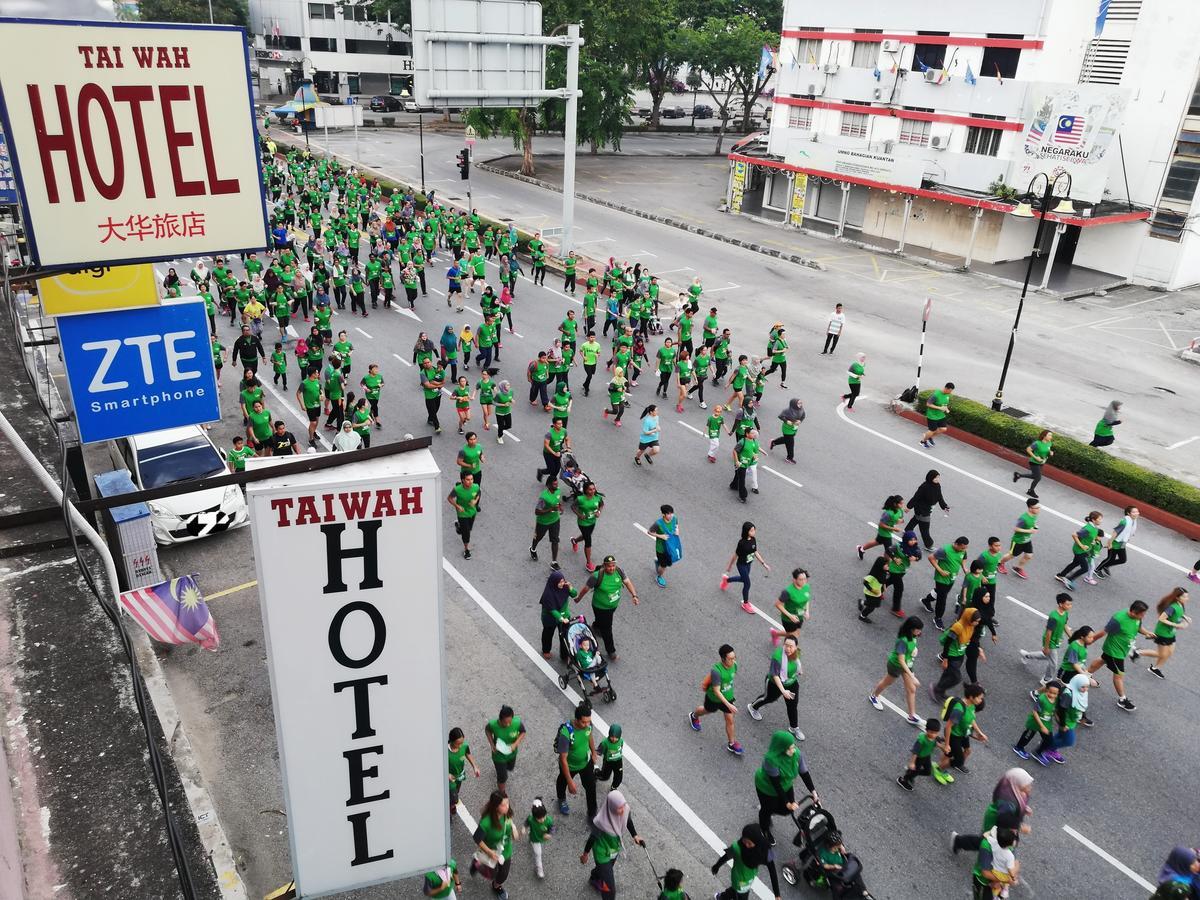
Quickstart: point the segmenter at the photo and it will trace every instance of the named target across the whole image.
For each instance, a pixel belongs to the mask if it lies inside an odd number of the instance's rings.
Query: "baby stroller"
[[[574,454],[568,451],[562,454],[561,461],[561,469],[559,475],[560,481],[570,489],[570,499],[574,499],[583,493],[584,488],[591,481],[581,468]]]
[[[608,676],[607,664],[599,650],[599,643],[583,616],[577,616],[561,626],[568,650],[567,671],[558,678],[559,687],[565,690],[573,679],[582,693],[601,697],[607,704],[615,701],[617,695]],[[581,644],[585,641],[590,641],[590,649],[581,654]],[[590,657],[589,665],[583,662]]]
[[[830,812],[810,799],[802,803],[793,815],[798,831],[792,842],[799,850],[797,861],[783,864],[782,874],[785,881],[794,887],[801,877],[808,886],[816,888],[824,887],[829,889],[835,898],[859,898],[874,900],[862,883],[862,865],[858,857],[847,851],[843,868],[836,872],[829,872],[823,868],[819,854],[840,842],[835,821]]]

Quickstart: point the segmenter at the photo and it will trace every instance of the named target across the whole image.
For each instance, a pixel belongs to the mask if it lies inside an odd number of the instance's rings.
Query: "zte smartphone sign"
[[[267,232],[244,33],[232,27],[78,23],[0,19],[0,109],[35,254],[42,266],[143,261],[263,248]]]
[[[441,599],[440,492],[437,467],[426,449],[303,475],[290,475],[249,486],[251,520],[295,879],[300,896],[309,897],[405,877],[443,865],[450,855],[445,735],[447,731]]]
[[[152,431],[219,420],[220,410],[205,304],[198,298],[168,302],[160,306],[63,316],[57,319],[59,338],[80,434],[83,442],[96,442]]]

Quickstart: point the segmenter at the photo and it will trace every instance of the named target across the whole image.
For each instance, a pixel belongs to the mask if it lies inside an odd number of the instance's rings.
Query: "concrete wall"
[[[1128,277],[1133,270],[1141,240],[1149,232],[1145,222],[1132,222],[1086,228],[1082,229],[1074,257],[1074,265]]]
[[[912,31],[918,28],[963,34],[1008,33],[1037,34],[1043,6],[1053,0],[1006,0],[1002,3],[983,3],[979,2],[947,3],[936,0],[856,0],[838,3],[815,3],[810,0],[787,0],[783,21],[785,29],[795,29],[807,26],[850,31],[855,27],[881,28],[887,31]],[[1091,6],[1078,0],[1070,0],[1081,6]]]
[[[964,258],[968,250],[976,209],[962,205],[919,198],[913,202],[904,244]],[[863,227],[863,235],[879,237],[899,242],[905,208],[904,195],[871,190]],[[973,255],[974,261],[995,262],[996,245],[1000,236],[1003,215],[985,210],[979,224]]]
[[[1037,227],[1037,220],[1033,218],[1020,218],[1009,215],[999,215],[1000,231],[990,262],[1001,262],[1025,258],[1030,254]]]

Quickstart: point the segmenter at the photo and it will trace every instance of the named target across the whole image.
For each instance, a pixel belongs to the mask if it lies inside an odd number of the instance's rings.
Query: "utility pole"
[[[579,24],[569,24],[567,28],[568,41],[567,50],[564,144],[562,237],[559,255],[565,258],[573,248],[572,234],[574,213],[575,161],[577,138],[578,75],[581,40]]]

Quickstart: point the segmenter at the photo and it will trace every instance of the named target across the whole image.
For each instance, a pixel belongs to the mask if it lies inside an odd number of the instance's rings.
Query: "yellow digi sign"
[[[156,305],[160,303],[153,266],[147,263],[114,267],[95,267],[38,279],[38,294],[44,310],[47,314],[57,316]]]

